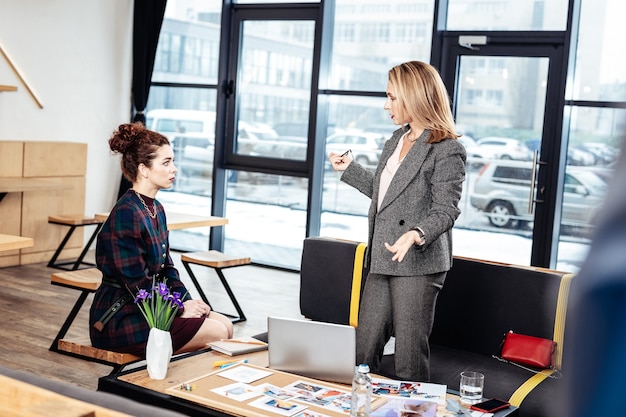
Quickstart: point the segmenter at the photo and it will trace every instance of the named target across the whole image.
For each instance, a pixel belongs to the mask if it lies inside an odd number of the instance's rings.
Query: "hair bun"
[[[145,129],[141,123],[127,123],[119,126],[109,141],[110,148],[114,152],[125,153],[130,146],[136,143],[137,139]]]

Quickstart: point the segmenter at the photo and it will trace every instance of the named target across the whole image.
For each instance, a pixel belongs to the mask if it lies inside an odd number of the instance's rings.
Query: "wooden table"
[[[226,417],[232,415],[167,394],[167,389],[179,386],[195,376],[203,375],[214,371],[218,368],[213,367],[213,362],[221,360],[231,360],[247,358],[250,364],[264,367],[268,365],[267,351],[257,352],[251,354],[233,357],[209,350],[183,355],[173,359],[169,366],[166,378],[162,380],[152,380],[147,373],[145,366],[118,374],[110,375],[100,378],[98,384],[98,390],[115,394],[144,403],[196,416],[209,416]],[[242,416],[247,414],[238,414]]]
[[[220,226],[228,224],[228,219],[226,218],[214,216],[207,216],[195,215],[177,212],[166,212],[168,230],[172,231],[189,228],[202,227],[211,227]],[[98,220],[105,221],[108,217],[109,213],[96,213],[94,217]]]
[[[0,251],[6,251],[24,248],[33,246],[34,242],[32,238],[28,237],[15,236],[13,235],[0,234]]]
[[[0,400],[2,404],[2,416],[9,416],[31,417],[52,416],[82,417],[89,416],[114,417],[131,417],[130,415],[105,408],[72,398],[63,395],[25,382],[2,375],[0,375]]]
[[[56,182],[33,178],[13,177],[0,177],[0,202],[8,192],[26,192],[39,191],[58,190],[71,189],[71,186]]]
[[[252,400],[241,402],[226,398],[209,390],[213,385],[224,386],[235,382],[212,374],[220,372],[212,363],[222,360],[238,360],[247,359],[249,364],[264,368],[268,366],[268,350],[233,357],[209,350],[179,356],[171,362],[165,380],[152,380],[144,367],[99,378],[98,390],[108,392],[163,408],[169,409],[196,416],[205,416],[224,417],[235,416],[258,417],[275,417],[279,414],[264,411],[247,405]],[[316,385],[350,392],[351,387],[347,385],[330,383],[283,372],[272,370],[272,375],[252,383],[251,385],[260,385],[267,382],[282,386],[300,380]],[[494,417],[512,417],[518,415],[518,410],[515,406],[495,413]],[[346,415],[309,405],[310,409],[331,417]],[[439,405],[437,416],[448,417],[455,415],[451,412],[446,412],[444,405]],[[192,392],[180,388],[185,384],[193,384],[197,381]],[[449,397],[458,398],[456,394],[448,393]],[[201,383],[208,385],[200,387]]]

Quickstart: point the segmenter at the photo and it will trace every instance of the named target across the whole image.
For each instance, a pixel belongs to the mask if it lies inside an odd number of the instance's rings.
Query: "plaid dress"
[[[158,214],[154,219],[149,216],[147,210],[133,190],[129,190],[118,201],[105,222],[97,238],[96,253],[97,266],[104,276],[121,284],[124,288],[119,288],[103,283],[96,292],[90,311],[90,336],[93,347],[131,353],[141,356],[145,355],[145,347],[150,329],[138,306],[131,300],[111,318],[102,331],[96,330],[93,326],[112,304],[130,291],[134,295],[138,289],[150,290],[153,276],[160,273],[167,278],[167,284],[172,290],[186,295],[184,301],[191,298],[180,279],[169,252],[169,233],[166,226],[166,217],[162,204],[145,196],[141,197],[148,203],[152,200]],[[171,332],[175,351],[190,340],[202,324],[203,319],[183,319],[177,318],[172,326]],[[176,321],[187,327],[182,340],[176,340]]]

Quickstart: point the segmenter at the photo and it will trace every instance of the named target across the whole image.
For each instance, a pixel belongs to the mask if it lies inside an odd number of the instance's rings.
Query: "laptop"
[[[276,317],[269,316],[268,321],[268,341],[269,367],[274,369],[331,382],[351,384],[355,368],[355,328],[348,325],[343,325],[307,320]]]

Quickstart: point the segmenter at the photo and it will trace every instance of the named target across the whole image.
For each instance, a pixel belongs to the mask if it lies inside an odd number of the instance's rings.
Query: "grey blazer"
[[[404,133],[403,129],[397,129],[385,144],[375,174],[353,161],[342,174],[341,179],[372,199],[368,215],[369,228],[366,261],[371,273],[400,276],[410,276],[430,274],[449,270],[452,263],[452,228],[460,213],[458,206],[465,177],[465,166],[466,154],[464,146],[456,140],[451,139],[432,144],[425,143],[430,132],[426,129],[408,153],[393,178],[379,211],[377,205],[381,173]],[[392,255],[384,246],[385,242],[392,244],[403,234],[416,227],[421,228],[425,234],[426,244],[409,251],[402,262],[391,261]]]

